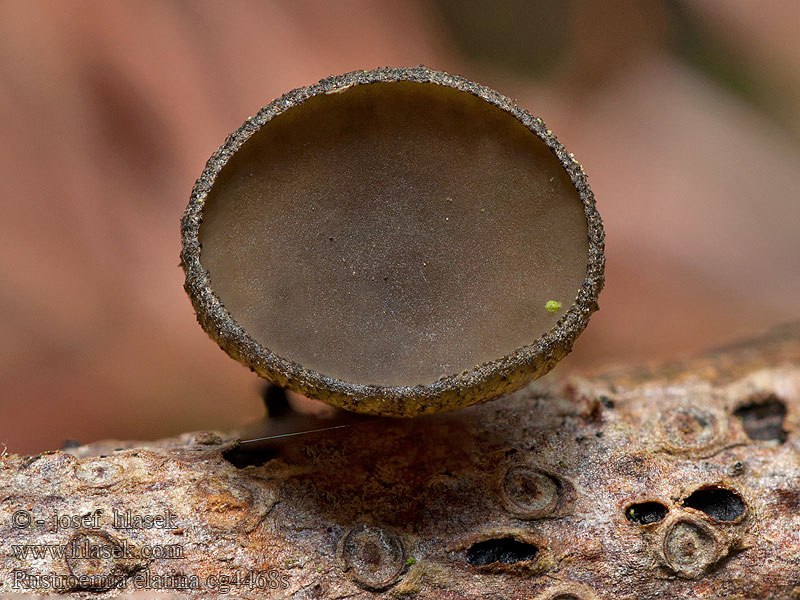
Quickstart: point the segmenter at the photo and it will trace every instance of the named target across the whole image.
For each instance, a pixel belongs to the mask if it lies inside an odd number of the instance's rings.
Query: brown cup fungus
[[[353,72],[287,93],[246,121],[211,158],[194,188],[182,223],[184,284],[204,329],[229,354],[269,380],[310,397],[357,412],[407,417],[470,405],[516,389],[547,372],[565,355],[588,322],[603,283],[603,230],[584,171],[540,121],[497,92],[459,77],[421,67]]]

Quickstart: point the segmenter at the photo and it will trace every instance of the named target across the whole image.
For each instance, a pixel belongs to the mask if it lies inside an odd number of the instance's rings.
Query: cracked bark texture
[[[200,432],[156,442],[105,442],[29,457],[5,455],[0,464],[0,593],[62,593],[68,597],[104,599],[131,592],[245,598],[365,598],[586,600],[598,598],[800,598],[800,443],[800,326],[792,324],[765,337],[679,363],[622,370],[593,377],[538,382],[504,399],[455,412],[406,420],[341,415],[320,425],[347,424],[340,429],[243,445],[220,433]],[[65,556],[34,556],[38,543],[68,549]],[[75,550],[113,548],[112,557]],[[114,512],[130,519],[130,529],[113,522]]]

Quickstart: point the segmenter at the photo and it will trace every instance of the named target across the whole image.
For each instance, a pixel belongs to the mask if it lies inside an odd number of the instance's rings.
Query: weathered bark
[[[143,586],[151,591],[188,584],[192,596],[218,593],[222,577],[237,578],[227,592],[238,598],[336,598],[405,597],[447,599],[797,598],[800,591],[800,442],[800,327],[793,325],[754,343],[739,345],[684,363],[535,385],[502,400],[453,413],[409,420],[340,416],[346,428],[240,446],[208,431],[152,443],[105,442],[31,457],[5,455],[0,466],[0,591],[54,592],[45,584],[63,583],[68,597],[108,598]],[[127,547],[132,556],[89,559],[79,556],[33,558],[34,544],[103,549]],[[162,516],[156,527],[120,529],[112,521],[114,510],[134,518]],[[147,551],[182,553],[172,558],[147,557]],[[56,531],[53,515],[74,518]],[[63,576],[56,582],[38,576]],[[27,546],[29,557],[16,556]]]

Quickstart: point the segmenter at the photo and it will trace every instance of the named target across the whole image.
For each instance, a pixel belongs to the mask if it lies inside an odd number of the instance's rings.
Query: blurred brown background
[[[800,204],[795,180],[800,167],[800,4],[794,0],[618,0],[610,1],[302,0],[280,2],[0,0],[0,400],[0,446],[22,454],[59,447],[64,439],[151,438],[193,429],[228,429],[261,416],[260,380],[226,355],[201,331],[181,286],[178,221],[206,159],[245,118],[286,90],[353,69],[423,64],[471,78],[499,90],[542,118],[587,169],[606,225],[608,267],[600,311],[558,372],[595,369],[606,363],[674,356],[731,340],[800,315]]]

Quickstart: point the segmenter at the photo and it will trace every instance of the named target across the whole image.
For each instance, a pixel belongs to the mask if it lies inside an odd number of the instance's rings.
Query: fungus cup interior
[[[426,384],[499,358],[533,342],[553,327],[574,302],[587,273],[588,251],[587,220],[580,196],[561,164],[542,140],[512,115],[469,93],[433,83],[376,82],[312,97],[269,120],[227,161],[206,200],[200,229],[201,263],[209,273],[211,287],[232,317],[263,347],[310,370],[351,383],[399,386]],[[562,303],[555,311],[544,308],[550,300]]]

